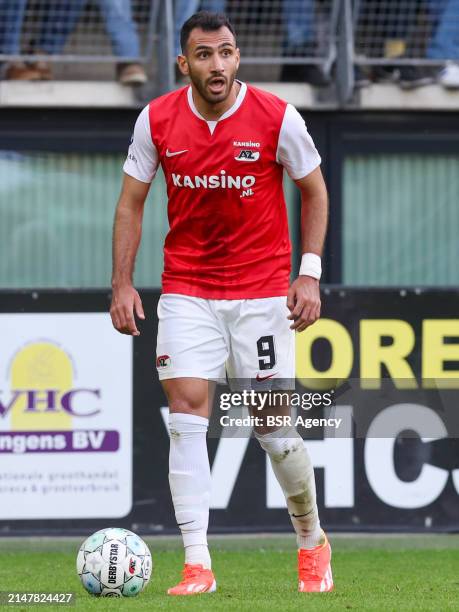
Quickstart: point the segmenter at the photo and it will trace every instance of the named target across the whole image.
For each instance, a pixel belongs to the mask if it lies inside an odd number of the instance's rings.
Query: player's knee
[[[177,413],[194,414],[199,416],[203,416],[203,413],[207,413],[207,402],[206,398],[201,398],[197,397],[193,398],[181,398],[174,398],[169,400],[169,409],[170,413]]]
[[[269,434],[261,435],[255,432],[255,436],[258,440],[262,448],[270,455],[271,459],[277,462],[280,462],[288,458],[289,456],[300,452],[303,447],[303,443],[301,437],[293,427],[283,427]]]

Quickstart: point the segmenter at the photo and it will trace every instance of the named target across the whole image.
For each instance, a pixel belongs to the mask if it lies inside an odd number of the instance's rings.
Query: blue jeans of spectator
[[[438,23],[426,54],[427,58],[445,60],[443,59],[459,60],[459,0],[430,0],[430,5],[433,16],[438,16]]]
[[[27,0],[0,0],[0,54],[17,55],[20,53],[20,44],[22,24]]]
[[[282,11],[285,30],[285,39],[284,43],[287,53],[289,49],[303,45],[308,46],[314,44],[315,40],[315,22],[314,18],[315,0],[282,0]]]
[[[192,16],[199,9],[219,13],[224,13],[225,9],[226,0],[202,0],[201,2],[198,0],[176,0],[175,5],[175,12],[174,19],[175,25],[174,38],[175,54],[177,55],[181,54],[180,39],[180,31],[184,22]]]
[[[126,57],[134,59],[140,57],[140,49],[138,36],[132,16],[131,0],[97,0],[97,4],[105,22],[105,26],[113,47],[114,53],[119,57]],[[75,27],[88,0],[54,0],[50,5],[47,22],[44,26],[38,45],[40,49],[50,54],[58,54],[62,52],[68,37]]]

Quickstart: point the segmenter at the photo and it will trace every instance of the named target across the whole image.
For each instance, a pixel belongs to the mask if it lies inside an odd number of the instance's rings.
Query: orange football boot
[[[211,593],[216,591],[216,583],[214,575],[210,569],[206,569],[200,564],[185,564],[183,572],[183,580],[166,592],[170,595],[180,595],[178,596],[194,595],[204,593]]]
[[[299,581],[298,588],[299,592],[327,592],[332,591],[334,587],[331,566],[331,547],[324,532],[325,541],[312,549],[298,549],[298,567]]]

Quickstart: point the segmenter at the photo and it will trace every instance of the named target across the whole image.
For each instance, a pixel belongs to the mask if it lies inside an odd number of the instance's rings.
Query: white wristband
[[[320,281],[322,271],[321,260],[320,256],[316,254],[312,253],[303,253],[299,273],[299,275],[306,275],[316,279]]]

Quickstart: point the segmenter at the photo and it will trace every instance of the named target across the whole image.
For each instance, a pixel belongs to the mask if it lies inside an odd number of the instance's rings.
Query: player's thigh
[[[261,382],[273,379],[282,379],[286,381],[286,389],[295,377],[295,334],[290,328],[291,322],[286,318],[290,314],[286,304],[286,297],[274,297],[269,298],[244,300],[241,304],[238,321],[231,327],[231,350],[228,362],[228,371],[233,378],[240,379],[255,379],[254,382]]]
[[[211,380],[219,380],[225,377],[225,365],[228,355],[228,342],[227,335],[220,322],[210,307],[207,300],[178,294],[165,294],[160,297],[158,305],[158,328],[156,365],[160,381],[171,379],[188,378]]]

